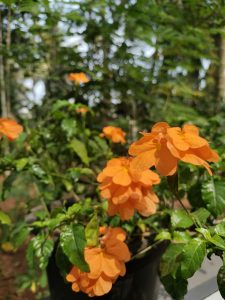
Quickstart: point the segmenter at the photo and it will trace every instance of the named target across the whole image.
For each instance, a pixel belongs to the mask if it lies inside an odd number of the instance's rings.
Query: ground
[[[24,256],[25,258],[25,246],[23,246],[15,253],[4,253],[2,250],[0,253],[0,299],[3,300],[34,300],[35,298],[33,293],[29,290],[26,291],[22,293],[18,293],[17,289],[16,280],[17,276],[24,273],[26,269],[25,261]]]

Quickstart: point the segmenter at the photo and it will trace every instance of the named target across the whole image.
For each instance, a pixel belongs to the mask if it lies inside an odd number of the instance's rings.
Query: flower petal
[[[107,293],[111,290],[112,286],[112,281],[104,279],[101,275],[101,277],[99,277],[95,284],[93,288],[93,291],[96,296],[101,296]]]
[[[102,271],[106,276],[111,277],[113,278],[118,276],[120,272],[120,270],[116,264],[116,258],[115,260],[114,256],[110,255],[105,252],[103,252],[103,258]]]
[[[206,160],[210,162],[218,162],[219,160],[219,156],[216,151],[212,150],[207,144],[206,146],[196,149],[193,150],[194,154],[200,157],[201,159]]]
[[[172,142],[175,148],[176,148],[181,151],[185,151],[189,149],[190,146],[189,146],[188,142],[184,139],[184,135],[179,127],[172,127],[174,128],[169,128],[167,131],[168,135]]]
[[[144,136],[139,140],[138,141],[131,144],[129,148],[129,154],[133,156],[139,155],[140,154],[146,151],[150,151],[156,147],[155,143],[152,142],[152,138],[148,136]]]
[[[24,128],[15,121],[10,119],[4,118],[0,118],[0,133],[6,136],[9,140],[13,140],[17,138],[22,132]]]
[[[150,170],[146,170],[142,172],[139,181],[140,182],[144,185],[147,186],[151,186],[151,185],[160,183],[160,177],[155,173]]]
[[[185,140],[190,146],[192,148],[198,148],[208,145],[207,141],[203,138],[199,137],[199,136],[187,133],[185,135],[184,133]]]
[[[210,175],[212,176],[212,172],[208,163],[203,160],[199,157],[191,153],[185,153],[181,160],[185,162],[190,163],[196,165],[201,165],[205,167]]]
[[[114,174],[113,179],[112,178],[113,183],[123,186],[128,186],[131,182],[131,178],[128,172],[125,168],[121,169],[120,170],[120,171]]]
[[[102,256],[101,249],[97,248],[86,248],[85,251],[85,259],[87,262],[90,268],[90,272],[88,275],[89,278],[96,278],[100,276],[102,268]]]
[[[176,172],[177,168],[178,159],[173,156],[167,147],[166,144],[162,144],[160,149],[157,153],[157,155],[156,168],[159,173],[164,176],[168,176],[172,175]]]
[[[155,158],[156,150],[157,150],[156,147],[148,151],[144,152],[140,154],[132,160],[131,164],[131,168],[133,169],[137,169],[137,171],[142,171],[147,169],[155,165],[156,157]]]
[[[182,129],[184,133],[188,133],[193,135],[197,135],[197,136],[199,135],[199,131],[198,127],[194,126],[195,125],[185,124]]]

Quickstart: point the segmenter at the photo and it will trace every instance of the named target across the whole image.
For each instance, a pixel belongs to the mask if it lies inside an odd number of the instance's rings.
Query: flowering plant
[[[206,139],[200,136],[198,128],[193,125],[187,124],[182,127],[171,127],[165,122],[155,124],[150,132],[142,132],[143,137],[132,143],[124,156],[125,133],[119,128],[107,125],[101,135],[97,127],[87,125],[87,115],[91,124],[95,124],[94,115],[90,108],[64,101],[58,101],[53,106],[49,114],[33,129],[27,129],[18,140],[10,154],[6,153],[0,161],[0,166],[2,173],[7,171],[2,187],[1,198],[5,199],[12,189],[27,184],[25,178],[29,178],[28,191],[32,188],[33,195],[24,208],[25,220],[20,220],[19,227],[12,225],[9,217],[1,211],[0,218],[3,234],[2,243],[10,242],[13,248],[17,248],[28,238],[27,259],[29,270],[26,278],[27,286],[38,285],[37,274],[43,277],[54,248],[57,265],[62,275],[75,293],[81,291],[90,296],[100,296],[108,293],[119,277],[126,275],[126,262],[142,256],[160,243],[166,243],[167,247],[162,257],[160,267],[160,277],[167,291],[176,299],[182,299],[187,290],[187,281],[200,267],[205,256],[215,254],[223,258],[225,250],[225,221],[223,220],[225,187],[218,172],[213,175],[208,162],[218,163],[220,157],[210,146]],[[219,270],[218,281],[219,289],[224,297],[225,266]],[[134,252],[130,246],[134,239],[138,239],[142,242],[139,249]],[[14,139],[22,131],[12,127],[8,137]],[[142,241],[151,236],[151,244]],[[0,133],[7,135],[0,127]],[[207,169],[207,175],[201,167]]]

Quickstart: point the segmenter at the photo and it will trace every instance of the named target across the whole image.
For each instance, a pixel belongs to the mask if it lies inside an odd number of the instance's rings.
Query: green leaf
[[[191,217],[185,212],[187,211],[181,210],[176,210],[172,212],[171,219],[172,226],[175,228],[188,228],[193,225],[193,221]]]
[[[171,274],[173,276],[176,274],[177,270],[180,266],[180,257],[182,254],[184,244],[175,244],[171,243],[166,250],[162,257],[160,265],[160,273],[161,277],[163,277]]]
[[[3,182],[1,196],[1,200],[4,200],[7,196],[7,192],[10,191],[14,182],[17,178],[17,172],[12,172]]]
[[[71,104],[66,100],[59,100],[53,105],[52,109],[52,113],[53,112],[60,110],[61,108],[69,106]]]
[[[19,171],[23,170],[24,168],[27,164],[29,160],[28,158],[22,158],[15,161],[16,170]]]
[[[224,300],[225,298],[225,266],[222,266],[219,270],[217,277],[217,282],[220,293]]]
[[[5,213],[2,211],[0,211],[0,223],[4,224],[9,225],[11,224],[11,220],[9,216]]]
[[[207,220],[210,215],[210,213],[207,209],[203,208],[199,208],[199,209],[192,213],[191,214],[198,222],[199,223],[204,225],[205,224]]]
[[[59,244],[56,251],[56,263],[60,271],[60,273],[64,278],[68,274],[71,268],[71,264],[68,258],[63,251],[61,246]]]
[[[97,136],[95,136],[94,139],[104,153],[107,153],[109,150],[108,144],[107,144],[106,140],[103,139]]]
[[[92,169],[88,168],[82,168],[80,169],[81,175],[91,176],[94,176],[95,174]]]
[[[73,205],[69,207],[67,211],[67,215],[68,217],[72,217],[72,216],[77,214],[79,211],[80,213],[81,207],[80,203],[74,203]]]
[[[69,138],[70,138],[76,133],[77,129],[77,125],[76,120],[72,119],[63,119],[62,124],[61,122],[61,127],[63,131],[65,131],[68,137]]]
[[[215,235],[212,237],[209,231],[210,230],[208,230],[204,228],[197,228],[196,231],[200,232],[204,237],[206,240],[207,241],[215,245],[222,250],[225,250],[225,244],[224,240],[220,237],[221,236]]]
[[[67,171],[69,176],[75,181],[73,182],[77,182],[79,180],[81,173],[82,168],[69,168]]]
[[[174,231],[173,236],[173,241],[177,243],[188,243],[191,239],[191,237],[189,231]]]
[[[223,213],[225,205],[225,187],[224,182],[216,181],[212,178],[210,180],[202,184],[202,197],[206,205],[208,210],[216,217],[221,214]]]
[[[49,259],[51,255],[53,250],[54,244],[52,240],[48,239],[43,235],[38,235],[32,239],[33,247],[33,248],[35,255],[39,260],[39,265],[40,269],[44,270],[47,267],[48,263],[48,259]]]
[[[62,181],[65,187],[68,192],[72,190],[73,189],[73,185],[69,180],[63,179],[62,180]]]
[[[171,236],[170,232],[166,231],[161,231],[160,233],[156,235],[155,240],[155,241],[162,240],[171,240]]]
[[[110,221],[110,225],[111,227],[115,227],[120,226],[120,221],[121,221],[119,216],[117,215],[116,215],[112,217]],[[128,224],[122,224],[125,225],[130,225]]]
[[[24,227],[20,226],[18,227],[17,227],[15,231],[13,233],[12,239],[13,245],[17,248],[22,245],[25,240],[26,240],[28,236],[30,231],[29,231],[28,227]]]
[[[89,246],[96,246],[98,245],[99,227],[99,223],[97,215],[98,214],[94,214],[94,215],[90,221],[87,225],[85,229],[85,235],[88,247]]]
[[[87,165],[89,164],[89,160],[86,148],[84,144],[80,141],[76,139],[73,139],[70,144],[71,145],[69,145],[72,150],[77,154],[83,163]]]
[[[20,11],[22,12],[26,12],[31,13],[36,15],[37,13],[38,15],[39,9],[39,5],[36,1],[32,0],[25,0],[21,1],[20,7]]]
[[[184,299],[184,296],[187,292],[187,287],[188,283],[186,279],[184,279],[180,276],[177,276],[177,278],[174,278],[170,275],[166,275],[168,276],[162,277],[160,278],[162,283],[164,286],[167,292],[175,299],[179,300]]]
[[[41,178],[46,175],[45,171],[37,164],[33,164],[31,168],[31,169],[33,173],[33,174],[39,178]]]
[[[215,228],[215,232],[220,236],[225,237],[225,222],[221,222],[221,223],[216,225]]]
[[[182,277],[186,279],[192,277],[195,272],[200,268],[204,258],[206,254],[206,242],[199,239],[194,239],[184,246],[183,250],[183,254],[181,260],[181,269]]]
[[[28,268],[32,270],[35,268],[35,253],[33,245],[33,241],[31,239],[30,241],[27,248],[26,253],[26,260]]]
[[[65,226],[62,231],[60,237],[60,244],[64,252],[67,256],[71,263],[76,266],[82,271],[87,272],[89,272],[89,267],[84,258],[84,249],[86,245],[85,233],[84,228],[82,225],[78,224],[70,224],[72,225]]]

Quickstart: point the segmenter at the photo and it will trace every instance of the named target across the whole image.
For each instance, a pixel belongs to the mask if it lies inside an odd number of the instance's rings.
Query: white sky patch
[[[206,86],[206,81],[205,79],[206,73],[210,66],[211,62],[209,59],[201,59],[202,68],[199,72],[200,80],[200,85],[199,87],[201,90],[205,88]]]
[[[43,81],[41,80],[39,80],[35,82],[34,81],[32,78],[26,78],[23,82],[24,85],[27,90],[26,95],[29,100],[36,104],[40,105],[42,104],[42,100],[46,93],[45,85]]]

